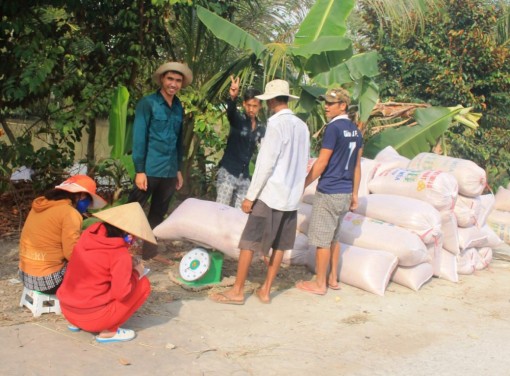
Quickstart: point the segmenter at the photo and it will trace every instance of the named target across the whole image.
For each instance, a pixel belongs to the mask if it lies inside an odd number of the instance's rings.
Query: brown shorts
[[[264,202],[257,200],[254,204],[246,225],[242,234],[239,246],[240,250],[250,250],[267,255],[270,249],[277,250],[288,250],[293,248],[295,239],[297,224],[297,211],[281,211],[270,208]]]

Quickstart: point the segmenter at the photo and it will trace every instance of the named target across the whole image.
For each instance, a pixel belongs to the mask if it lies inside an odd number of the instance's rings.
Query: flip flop
[[[134,330],[128,329],[118,328],[117,332],[116,333],[113,337],[106,338],[97,336],[95,338],[97,342],[101,343],[122,342],[129,341],[135,338],[136,334]]]
[[[321,291],[314,290],[308,287],[304,283],[304,281],[298,281],[295,286],[296,286],[296,288],[300,290],[318,295],[325,295],[326,293],[326,291],[323,292]]]
[[[219,292],[219,293],[214,294],[209,297],[210,299],[211,300],[217,303],[225,304],[238,305],[244,305],[244,300],[235,300],[230,298],[224,293]]]
[[[67,326],[68,330],[70,330],[72,332],[78,332],[82,330],[78,327],[71,324],[70,324],[68,325]]]

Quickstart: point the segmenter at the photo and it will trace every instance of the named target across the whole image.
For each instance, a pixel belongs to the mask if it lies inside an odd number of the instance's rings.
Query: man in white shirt
[[[306,124],[296,116],[288,107],[288,100],[299,98],[290,94],[288,82],[281,80],[273,80],[266,85],[265,93],[255,98],[267,101],[268,108],[273,114],[268,121],[265,137],[262,142],[251,183],[242,206],[243,211],[250,214],[239,244],[240,252],[236,280],[233,287],[227,291],[210,295],[213,301],[225,304],[244,304],[244,285],[247,278],[254,252],[261,252],[266,255],[273,249],[269,262],[265,283],[255,292],[261,302],[270,304],[270,289],[280,267],[284,251],[293,248],[297,223],[297,212],[305,181],[309,156],[309,132]]]

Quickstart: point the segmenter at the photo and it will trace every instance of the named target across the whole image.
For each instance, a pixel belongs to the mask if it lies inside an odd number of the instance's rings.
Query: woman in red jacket
[[[135,261],[128,249],[134,237],[156,244],[151,228],[140,205],[136,202],[105,210],[93,215],[103,221],[92,225],[84,231],[74,249],[72,258],[68,264],[64,280],[57,293],[62,311],[67,320],[73,324],[69,329],[75,331],[82,330],[100,333],[95,337],[98,342],[115,342],[132,340],[136,336],[135,331],[119,327],[124,323],[143,305],[150,293],[150,282],[144,275],[144,263]]]

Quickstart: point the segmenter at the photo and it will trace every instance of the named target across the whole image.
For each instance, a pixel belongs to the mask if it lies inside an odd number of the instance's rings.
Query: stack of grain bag
[[[487,223],[490,228],[494,231],[501,240],[510,245],[510,182],[507,188],[499,187],[497,192],[495,196],[493,209],[487,218]]]
[[[458,272],[467,273],[487,265],[491,258],[491,247],[495,246],[499,239],[485,223],[494,203],[494,195],[480,195],[485,187],[485,172],[472,162],[423,153],[411,160],[401,156],[389,146],[379,153],[374,160],[362,158],[362,177],[359,194],[359,208],[353,213],[347,213],[343,219],[340,237],[342,250],[339,266],[339,278],[342,282],[382,296],[390,280],[416,291],[434,275],[453,281],[458,281]],[[161,239],[184,240],[209,248],[214,248],[233,258],[239,257],[238,243],[248,216],[240,210],[214,202],[190,198],[186,200],[161,224],[154,229],[154,235]],[[305,265],[315,273],[315,248],[309,245],[307,235],[317,180],[304,190],[298,213],[298,225],[294,247],[285,251],[283,262],[292,265]],[[309,169],[315,160],[311,159]]]
[[[488,266],[492,259],[492,249],[500,243],[494,233],[486,224],[486,219],[494,200],[493,195],[482,195],[487,183],[485,171],[471,161],[428,153],[420,153],[410,161],[408,168],[421,170],[428,169],[452,175],[458,183],[458,194],[451,211],[445,210],[441,211],[442,221],[443,245],[441,267],[441,276],[452,281],[458,281],[458,274],[472,274],[475,270],[479,270]]]

